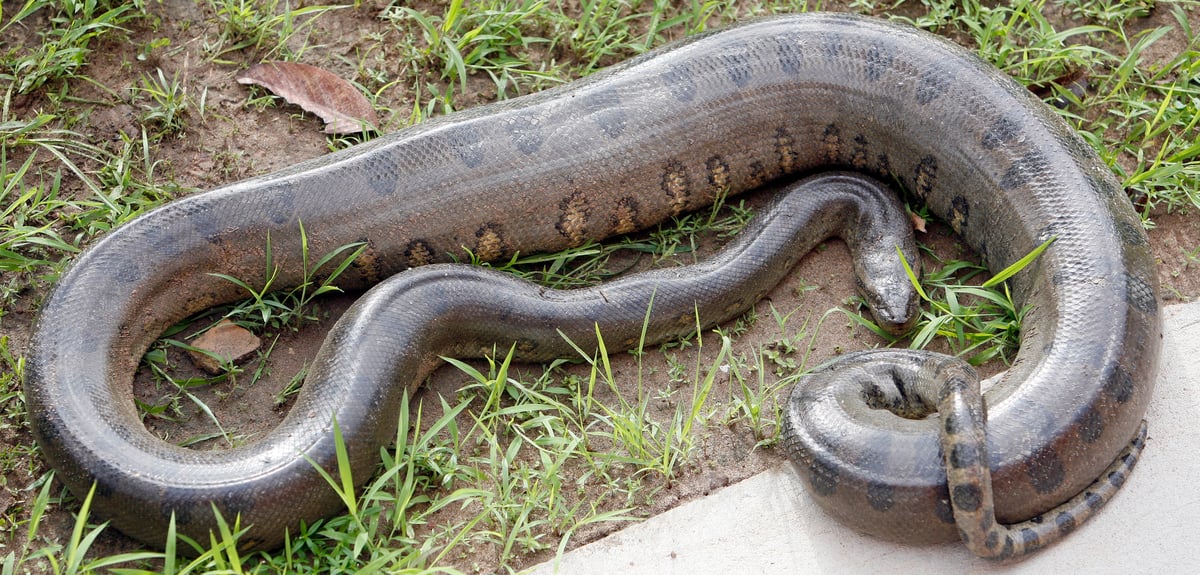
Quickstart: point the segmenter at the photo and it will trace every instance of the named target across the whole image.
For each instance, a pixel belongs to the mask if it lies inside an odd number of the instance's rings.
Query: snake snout
[[[877,324],[888,333],[895,336],[901,336],[908,332],[915,324],[918,318],[918,300],[914,290],[910,296],[901,296],[889,298],[885,305],[875,309],[874,313]]]
[[[893,336],[901,336],[908,332],[916,322],[916,316],[911,314],[906,316],[895,313],[895,310],[877,311],[873,314],[876,324],[887,333]]]
[[[878,327],[893,336],[901,336],[912,328],[918,317],[919,298],[915,289],[906,277],[891,277],[879,276],[864,278],[860,276],[858,280],[858,291],[865,300]]]

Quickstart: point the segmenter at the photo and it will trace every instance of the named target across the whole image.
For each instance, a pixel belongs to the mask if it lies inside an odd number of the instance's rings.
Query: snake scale
[[[797,390],[790,414],[784,441],[815,498],[832,514],[867,533],[921,542],[959,537],[952,513],[973,517],[960,495],[989,496],[1001,522],[1023,521],[1074,497],[1095,504],[1091,482],[1119,485],[1120,472],[1104,473],[1137,434],[1153,388],[1160,338],[1156,274],[1146,237],[1123,191],[1093,152],[1054,113],[1007,77],[957,46],[906,26],[846,15],[805,14],[757,21],[689,38],[560,88],[448,115],[291,168],[173,201],[113,231],[76,259],[44,303],[31,345],[25,387],[32,427],[43,454],[72,492],[82,496],[95,484],[94,511],[130,536],[161,546],[172,514],[182,532],[202,541],[213,527],[212,506],[252,527],[243,540],[247,547],[279,545],[285,530],[337,511],[341,505],[304,457],[329,470],[336,468],[330,418],[336,414],[360,482],[375,468],[379,446],[393,438],[400,396],[421,381],[442,355],[472,355],[512,344],[524,358],[536,359],[561,352],[559,329],[584,343],[598,321],[610,343],[640,331],[648,300],[620,286],[654,286],[651,338],[679,332],[679,319],[659,314],[658,302],[683,301],[689,323],[696,305],[718,322],[752,304],[800,254],[762,255],[749,239],[738,257],[771,272],[741,277],[752,264],[688,268],[592,289],[584,295],[541,290],[491,273],[441,265],[400,273],[468,248],[484,260],[562,248],[644,227],[785,175],[845,168],[897,183],[955,229],[994,271],[1005,267],[1051,237],[1056,239],[1034,264],[1011,280],[1015,300],[1027,308],[1019,351],[1010,369],[986,391],[986,444],[966,459],[956,443],[945,451],[952,476],[990,467],[991,492],[955,489],[952,511],[939,436],[957,440],[965,430],[952,418],[895,416],[895,393],[909,399],[907,373],[962,373],[903,358],[853,355],[848,368],[827,367],[815,375],[849,383],[829,392]],[[299,222],[314,254],[363,240],[367,249],[338,281],[347,290],[391,279],[365,297],[331,333],[296,404],[279,427],[254,443],[226,451],[204,452],[169,446],[142,427],[131,398],[131,381],[141,355],[166,327],[197,311],[242,297],[238,287],[211,274],[260,278],[269,233],[281,287],[302,281]],[[822,400],[840,393],[863,406],[821,411]],[[1070,531],[1073,515],[1057,515],[1058,531]],[[976,498],[973,507],[990,512],[991,501]],[[834,427],[811,429],[805,418]],[[889,381],[868,384],[872,372]]]

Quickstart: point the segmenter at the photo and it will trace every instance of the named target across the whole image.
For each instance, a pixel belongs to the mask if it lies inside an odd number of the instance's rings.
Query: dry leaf
[[[375,129],[378,119],[372,106],[362,94],[349,82],[323,69],[305,64],[290,62],[263,62],[250,68],[236,78],[240,84],[259,84],[289,102],[317,115],[326,122],[324,132],[330,134],[346,134]]]
[[[926,233],[926,220],[914,212],[908,211],[909,216],[914,230],[921,233]]]

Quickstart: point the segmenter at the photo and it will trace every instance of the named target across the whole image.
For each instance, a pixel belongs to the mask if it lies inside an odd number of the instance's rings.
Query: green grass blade
[[[1004,269],[982,284],[981,287],[992,287],[1008,279],[1025,268],[1046,250],[1057,238],[1057,236],[1052,236],[1026,255]]]

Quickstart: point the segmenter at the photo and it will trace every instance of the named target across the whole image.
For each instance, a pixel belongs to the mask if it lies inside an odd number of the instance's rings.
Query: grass
[[[21,391],[22,345],[40,298],[80,247],[142,212],[188,191],[176,182],[197,154],[210,159],[218,180],[236,179],[252,168],[237,142],[247,117],[284,115],[228,99],[228,89],[209,82],[262,59],[310,59],[351,77],[376,105],[388,131],[445,112],[556,85],[709,26],[754,15],[819,7],[817,2],[613,0],[450,1],[439,14],[399,6],[293,6],[279,1],[203,0],[199,22],[175,21],[157,3],[28,0],[0,14],[0,425],[0,486],[13,502],[0,514],[0,534],[9,550],[0,559],[0,575],[33,569],[64,574],[103,571],[121,564],[123,573],[395,571],[409,573],[509,571],[640,516],[675,485],[705,468],[704,451],[717,433],[745,433],[759,450],[774,445],[781,412],[780,394],[812,360],[819,332],[866,324],[853,300],[837,309],[769,309],[770,317],[749,314],[717,331],[616,360],[589,353],[538,368],[513,366],[504,349],[483,363],[454,363],[464,382],[456,391],[403,410],[395,443],[381,454],[381,471],[360,494],[347,489],[344,474],[328,478],[344,497],[348,514],[306,526],[277,553],[242,555],[236,548],[236,517],[210,541],[175,543],[197,555],[101,551],[106,529],[89,521],[87,503],[61,493],[29,440]],[[996,66],[1042,92],[1123,180],[1149,228],[1161,214],[1200,208],[1198,44],[1186,18],[1197,2],[1157,2],[1183,47],[1159,56],[1168,30],[1139,23],[1150,3],[1141,1],[1071,0],[1008,3],[855,1],[838,5],[905,19],[968,44]],[[525,254],[496,266],[554,287],[585,286],[625,270],[643,254],[671,262],[690,261],[706,242],[740,230],[749,212],[739,203],[683,217],[650,234],[548,254]],[[928,307],[911,340],[920,346],[935,338],[976,362],[1008,358],[1021,317],[1002,285],[982,288],[982,271],[972,263],[946,258],[923,278]],[[164,401],[141,406],[148,418],[177,418],[192,408],[212,414],[216,432],[180,441],[244,441],[195,390],[248,385],[268,375],[264,362],[231,368],[218,377],[194,380],[174,375],[166,351],[188,344],[171,333],[147,357],[148,368],[163,377]],[[321,315],[311,305],[330,285],[315,279],[295,291],[249,290],[247,301],[226,311],[271,338]],[[95,117],[120,105],[133,109],[132,129],[101,135]],[[345,268],[357,245],[311,261],[314,271]],[[284,373],[276,402],[286,403],[303,378]],[[65,532],[45,518],[76,513]],[[363,36],[337,38],[349,17]],[[1184,247],[1186,273],[1200,247]],[[1081,81],[1089,87],[1084,98],[1071,87]],[[331,138],[331,149],[353,142]]]
[[[15,15],[0,24],[0,34],[15,34],[24,21],[39,12],[44,12],[49,22],[48,28],[37,32],[38,41],[30,42],[28,49],[8,54],[5,76],[17,93],[29,93],[52,81],[75,77],[85,65],[95,42],[144,14],[136,3],[117,3],[113,5],[95,0],[27,0]]]
[[[154,75],[144,74],[140,81],[140,87],[136,89],[144,111],[141,117],[142,123],[157,127],[152,139],[158,140],[168,135],[178,135],[186,129],[185,113],[191,105],[191,101],[177,71],[169,81],[161,69],[157,69]]]
[[[321,5],[292,7],[291,2],[275,0],[262,1],[244,0],[210,0],[207,5],[215,14],[218,25],[218,33],[215,39],[206,35],[203,39],[203,50],[216,61],[223,61],[224,55],[241,50],[249,49],[260,51],[262,60],[279,59],[297,61],[309,47],[308,40],[315,20],[324,13],[342,7]]]

